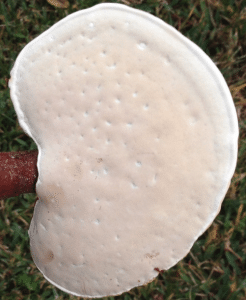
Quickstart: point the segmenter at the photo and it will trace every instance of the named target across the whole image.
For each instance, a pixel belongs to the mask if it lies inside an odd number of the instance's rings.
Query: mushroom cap
[[[20,125],[33,139],[39,148],[38,163],[39,175],[36,188],[39,199],[36,204],[29,231],[31,251],[34,262],[47,280],[62,290],[74,295],[85,297],[99,297],[118,294],[147,283],[158,275],[157,268],[166,270],[173,266],[187,254],[196,240],[210,225],[218,213],[235,168],[237,156],[238,124],[235,108],[229,90],[223,77],[211,59],[197,46],[172,27],[148,13],[119,4],[105,3],[74,13],[60,21],[31,42],[21,51],[12,70],[10,83],[11,95]]]

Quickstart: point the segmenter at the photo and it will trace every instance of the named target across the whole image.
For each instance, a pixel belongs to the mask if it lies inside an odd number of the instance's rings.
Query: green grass
[[[118,299],[126,300],[137,299],[169,300],[174,299],[208,299],[227,300],[246,299],[246,117],[246,2],[242,0],[208,0],[204,1],[172,0],[124,0],[120,1],[106,1],[123,3],[148,12],[157,16],[173,26],[197,44],[211,57],[223,74],[230,88],[237,110],[240,128],[239,155],[237,167],[231,186],[223,203],[221,211],[209,229],[196,242],[187,256],[174,267],[160,275],[151,283],[146,286],[134,289],[120,296],[104,298],[109,300]],[[2,0],[0,4],[0,151],[12,151],[36,149],[35,144],[19,127],[14,109],[10,99],[8,85],[9,73],[20,50],[31,40],[59,20],[72,12],[92,6],[103,1],[91,0],[70,0],[70,5],[68,9],[56,9],[43,0]],[[26,194],[0,202],[0,299],[4,300],[17,299],[79,299],[63,292],[48,283],[34,265],[30,255],[29,240],[27,231],[32,217],[36,194]]]

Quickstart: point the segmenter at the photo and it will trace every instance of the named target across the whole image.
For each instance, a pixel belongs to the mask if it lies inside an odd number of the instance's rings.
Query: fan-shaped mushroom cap
[[[32,255],[35,263],[46,279],[62,290],[78,296],[95,297],[118,294],[151,281],[158,273],[155,269],[169,269],[187,254],[198,237],[206,230],[218,213],[235,168],[237,153],[238,125],[234,105],[228,88],[219,70],[203,51],[173,28],[150,14],[118,4],[102,4],[69,15],[28,44],[19,55],[11,72],[11,95],[21,126],[36,142],[39,150],[38,163],[39,176],[36,188],[40,200],[36,204],[29,231]]]

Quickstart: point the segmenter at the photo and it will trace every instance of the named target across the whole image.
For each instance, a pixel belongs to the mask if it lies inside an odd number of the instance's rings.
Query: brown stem
[[[31,150],[33,151],[11,152],[0,152],[0,199],[4,199],[17,196],[23,193],[35,193],[35,186],[37,179],[38,175],[37,166],[37,160],[38,150]]]

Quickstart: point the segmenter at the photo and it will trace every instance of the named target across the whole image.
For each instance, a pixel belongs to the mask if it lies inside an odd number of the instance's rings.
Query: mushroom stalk
[[[17,196],[23,193],[35,193],[35,186],[38,174],[37,167],[37,160],[38,150],[31,150],[33,151],[9,152],[4,152],[0,153],[0,199],[4,199]]]

